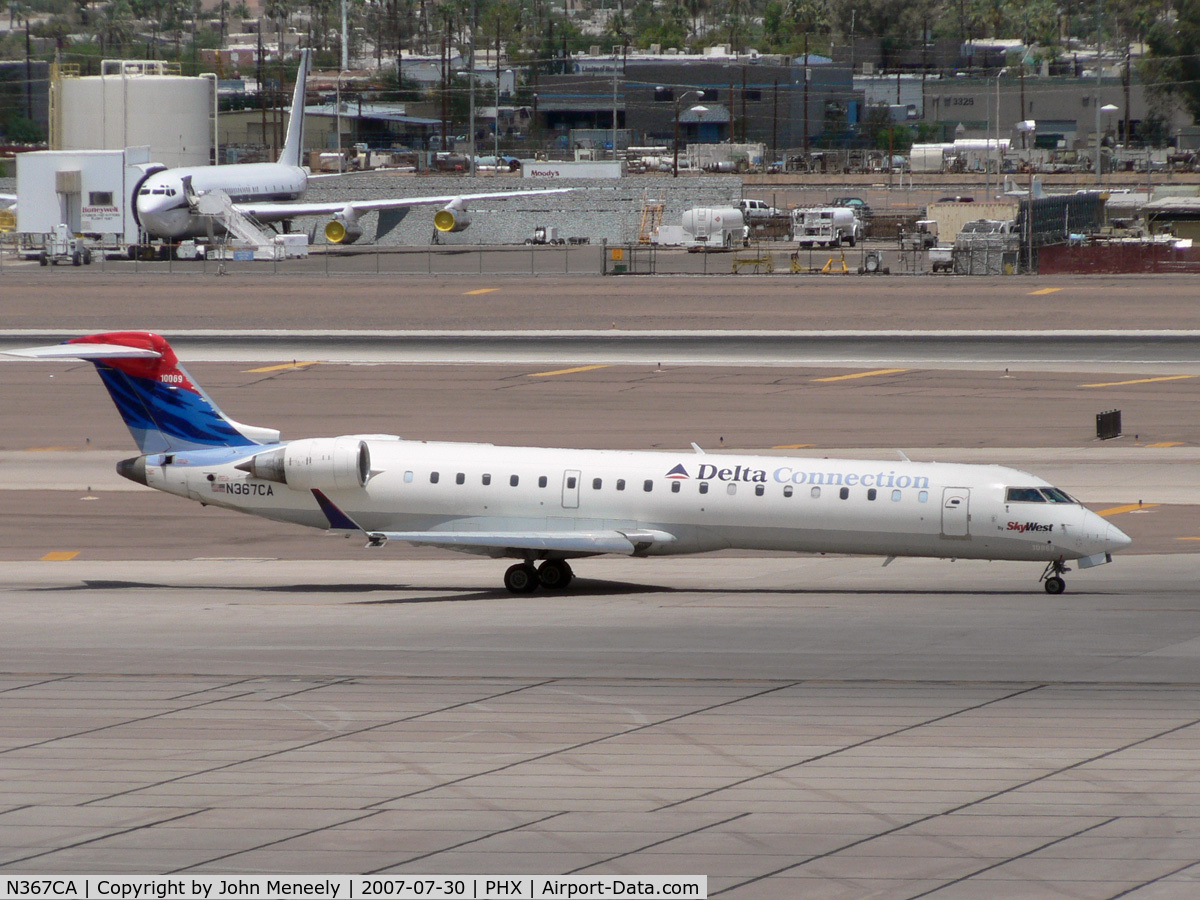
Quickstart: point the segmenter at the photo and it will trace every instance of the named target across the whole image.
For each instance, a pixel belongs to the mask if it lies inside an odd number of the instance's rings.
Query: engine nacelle
[[[436,213],[434,217],[434,224],[436,229],[441,232],[452,233],[464,231],[470,224],[470,217],[468,212],[459,201],[454,201]]]
[[[294,490],[305,491],[312,489],[340,490],[364,487],[370,478],[371,464],[369,447],[365,441],[350,437],[304,439],[293,441],[284,446],[261,453],[235,467],[257,478],[283,484]]]
[[[339,215],[330,220],[325,227],[324,233],[328,242],[334,244],[352,244],[362,236],[363,230],[360,224],[355,220],[348,219]]]

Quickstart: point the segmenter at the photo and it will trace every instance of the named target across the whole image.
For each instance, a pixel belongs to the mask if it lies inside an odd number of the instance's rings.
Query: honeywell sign
[[[534,160],[521,160],[523,178],[545,180],[590,179],[620,178],[622,174],[620,161],[594,162],[590,161],[584,162],[550,162]]]

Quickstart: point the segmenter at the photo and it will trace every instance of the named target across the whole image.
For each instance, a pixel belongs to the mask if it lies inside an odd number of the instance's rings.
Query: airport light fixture
[[[684,98],[694,94],[696,100],[703,100],[705,96],[704,90],[693,89],[685,92],[674,98],[674,127],[673,160],[672,172],[674,178],[678,178],[678,158],[680,115],[680,105]],[[704,111],[708,110],[702,107],[696,107]]]

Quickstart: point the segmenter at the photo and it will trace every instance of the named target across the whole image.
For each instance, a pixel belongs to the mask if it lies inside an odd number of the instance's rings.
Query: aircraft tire
[[[566,589],[574,578],[573,571],[567,562],[562,560],[547,560],[538,569],[538,579],[542,588],[549,590],[561,591]]]
[[[1053,595],[1058,595],[1063,593],[1065,589],[1065,582],[1061,577],[1055,576],[1046,579],[1044,583],[1044,588],[1047,593]]]
[[[540,583],[537,571],[532,565],[525,563],[520,563],[509,567],[504,576],[504,584],[507,590],[514,594],[531,593],[536,590]]]

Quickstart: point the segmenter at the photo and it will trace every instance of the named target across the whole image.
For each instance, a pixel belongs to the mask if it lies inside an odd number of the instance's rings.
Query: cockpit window
[[[139,195],[150,195],[151,191],[149,188],[143,188],[139,191]]]
[[[1045,499],[1037,488],[1027,488],[1009,487],[1006,493],[1006,502],[1045,502]]]
[[[1041,492],[1050,502],[1061,503],[1073,503],[1076,501],[1064,492],[1056,488],[1041,488]]]

